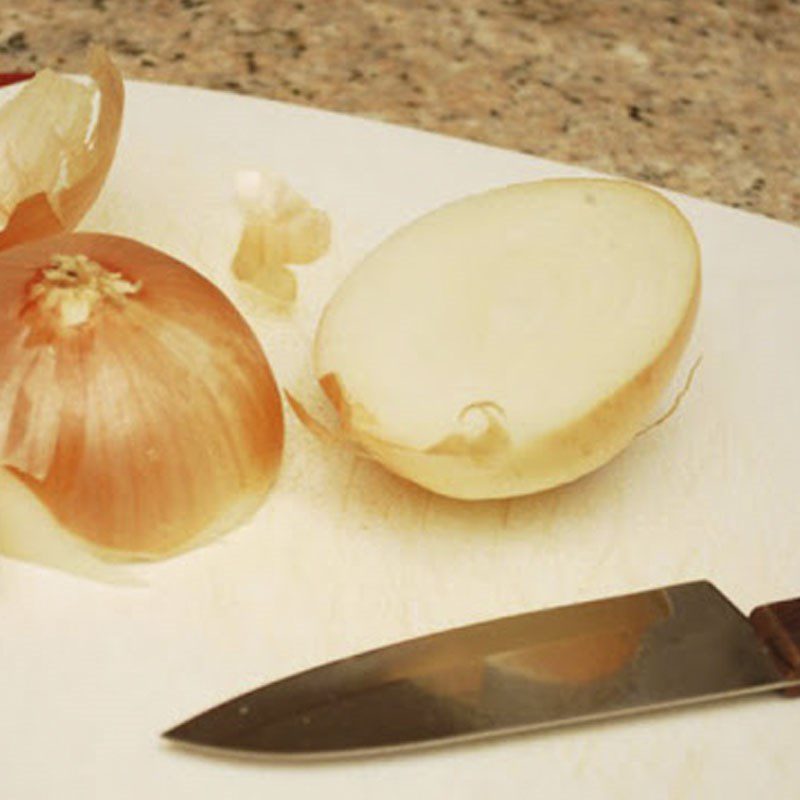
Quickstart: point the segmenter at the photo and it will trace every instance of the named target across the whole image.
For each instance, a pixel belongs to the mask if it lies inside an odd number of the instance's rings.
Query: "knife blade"
[[[275,757],[322,757],[364,755],[533,730],[773,690],[800,694],[800,599],[758,607],[748,620],[711,582],[700,581],[518,615],[424,636],[327,664],[255,689],[211,709],[163,733],[165,739],[191,746]]]

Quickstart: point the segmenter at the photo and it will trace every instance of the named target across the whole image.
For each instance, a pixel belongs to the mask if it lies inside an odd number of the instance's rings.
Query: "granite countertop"
[[[8,71],[52,66],[81,72],[88,41],[101,41],[110,48],[126,77],[196,85],[312,105],[464,137],[627,176],[800,224],[800,3],[796,0],[650,0],[638,3],[615,0],[352,0],[216,0],[27,0],[0,7],[0,69]]]

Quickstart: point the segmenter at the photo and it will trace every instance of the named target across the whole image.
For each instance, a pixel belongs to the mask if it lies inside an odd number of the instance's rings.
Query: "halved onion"
[[[277,473],[283,445],[283,422],[280,396],[263,351],[244,319],[217,288],[189,267],[139,242],[110,235],[75,233],[42,240],[0,252],[0,549],[31,558],[42,548],[29,546],[42,532],[88,543],[102,556],[145,559],[174,553],[243,522],[262,502]]]
[[[314,342],[316,373],[338,414],[344,436],[396,473],[443,495],[472,499],[509,497],[539,491],[573,480],[609,461],[644,427],[674,371],[692,329],[700,294],[700,255],[692,228],[676,207],[655,191],[631,183],[608,180],[556,180],[511,186],[461,200],[420,218],[381,244],[347,278],[326,309]]]
[[[89,69],[95,86],[88,86],[46,69],[36,74],[17,95],[0,108],[0,250],[28,241],[61,233],[73,229],[93,204],[103,185],[115,154],[120,131],[124,101],[124,89],[121,76],[103,48],[96,46],[89,51]]]

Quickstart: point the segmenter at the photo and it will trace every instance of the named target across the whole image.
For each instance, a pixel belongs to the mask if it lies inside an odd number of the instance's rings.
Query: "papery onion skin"
[[[650,421],[655,407],[670,382],[691,335],[699,307],[701,283],[699,246],[689,223],[669,200],[645,187],[619,180],[565,180],[509,187],[485,194],[487,208],[515,193],[566,189],[581,197],[581,193],[629,193],[652,206],[666,223],[679,231],[687,280],[684,306],[676,310],[676,322],[650,359],[608,392],[558,425],[549,426],[532,435],[521,436],[515,426],[503,427],[503,404],[489,388],[452,411],[452,430],[441,430],[439,438],[420,445],[410,443],[416,434],[408,417],[401,426],[395,403],[392,432],[384,422],[389,414],[352,387],[373,374],[369,364],[351,358],[352,345],[363,335],[376,352],[384,342],[379,326],[396,325],[401,332],[414,326],[410,313],[403,316],[409,297],[381,297],[358,275],[376,267],[373,253],[351,274],[325,310],[315,341],[315,369],[321,386],[338,415],[342,436],[395,473],[438,494],[468,500],[509,498],[542,491],[574,480],[602,466],[623,450]],[[414,385],[414,359],[428,359],[428,352],[448,353],[445,339],[406,349],[404,365],[413,365],[408,372],[385,358],[376,367],[386,385],[401,387],[407,394]],[[402,230],[375,251],[401,243],[403,257],[393,257],[394,268],[410,256],[408,244],[414,225],[430,225],[437,214],[448,215],[460,202],[478,203],[482,196],[475,196],[435,211]],[[494,408],[485,420],[485,430],[474,436],[463,435],[459,415],[473,408]],[[497,351],[495,360],[527,387],[526,361],[504,361],[504,354]],[[479,313],[472,330],[480,330],[489,312],[481,294],[469,295]],[[471,237],[477,229],[455,225],[455,216],[445,217],[450,237]],[[385,301],[387,312],[380,315],[369,312],[369,303],[377,307]],[[537,399],[535,387],[523,396],[535,408]],[[439,386],[441,392],[457,394],[460,386]],[[448,253],[442,239],[438,241],[436,253]],[[473,374],[462,376],[462,382],[473,382]],[[425,386],[419,386],[420,397],[428,397]],[[376,386],[383,381],[371,376],[369,383]],[[428,292],[428,286],[420,282],[419,292]],[[402,338],[393,334],[393,347]],[[575,229],[576,240],[584,234]],[[446,302],[457,305],[457,297]]]
[[[110,235],[75,233],[29,243],[0,254],[0,463],[22,481],[66,531],[97,546],[104,555],[137,558],[157,557],[173,553],[240,523],[260,505],[277,474],[283,446],[283,419],[280,396],[260,344],[238,311],[213,284],[181,262],[133,240]],[[98,303],[86,323],[63,327],[31,302],[32,289],[54,257],[81,254],[137,289],[127,297]]]
[[[124,86],[121,75],[103,48],[94,45],[89,52],[89,71],[99,90],[99,109],[96,123],[90,138],[86,169],[70,184],[52,195],[43,191],[22,199],[16,206],[0,234],[0,251],[22,243],[59,234],[73,229],[91,208],[104,184],[115,155],[121,129],[124,104]]]
[[[274,311],[284,312],[289,310],[297,299],[298,281],[288,265],[308,264],[322,257],[330,247],[331,225],[328,215],[313,206],[281,178],[266,171],[246,170],[237,174],[237,197],[244,219],[242,234],[231,267],[237,279],[256,288]]]

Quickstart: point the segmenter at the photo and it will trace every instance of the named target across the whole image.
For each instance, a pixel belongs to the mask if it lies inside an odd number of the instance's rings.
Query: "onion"
[[[315,369],[320,383],[339,415],[342,436],[399,475],[443,495],[469,499],[512,497],[543,490],[575,479],[604,464],[623,449],[646,424],[677,365],[692,328],[701,292],[699,248],[689,223],[673,205],[655,191],[631,183],[607,180],[559,180],[517,185],[470,197],[430,213],[395,234],[369,255],[344,282],[325,310],[315,340]]]
[[[61,233],[73,229],[93,204],[104,183],[115,154],[120,131],[124,100],[124,89],[120,74],[102,48],[93,46],[89,54],[89,67],[95,86],[87,86],[48,70],[37,73],[17,95],[0,108],[0,250],[28,241]],[[99,104],[95,110],[95,97],[99,92]]]
[[[26,540],[50,525],[60,534],[88,543],[102,556],[145,559],[174,553],[244,521],[261,503],[277,472],[283,444],[283,420],[279,393],[262,349],[244,319],[218,289],[189,267],[160,252],[132,240],[110,235],[75,233],[34,242],[0,253],[0,541],[7,552],[26,552]],[[25,520],[38,529],[25,531]]]

